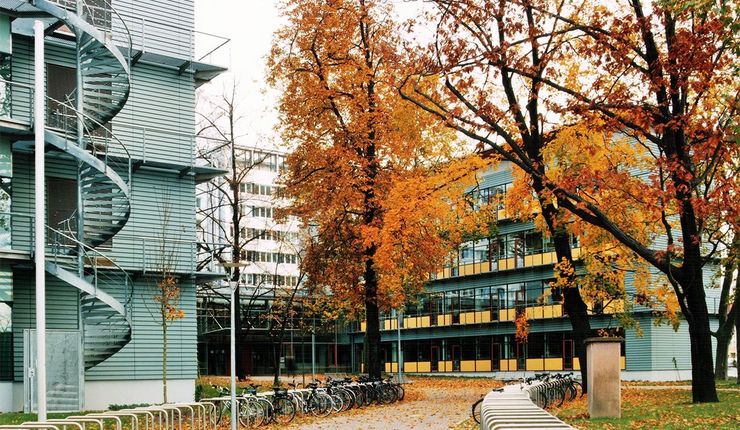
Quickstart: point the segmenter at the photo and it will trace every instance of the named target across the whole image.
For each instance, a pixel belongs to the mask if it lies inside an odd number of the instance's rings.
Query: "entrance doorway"
[[[431,372],[439,372],[440,351],[438,346],[431,346]]]
[[[82,392],[84,377],[82,338],[80,331],[58,330],[46,330],[46,365],[47,387],[47,408],[48,412],[61,411],[77,411],[82,410]],[[36,330],[25,329],[23,334],[24,368],[24,412],[29,413],[37,411],[36,366],[37,359],[36,350]]]

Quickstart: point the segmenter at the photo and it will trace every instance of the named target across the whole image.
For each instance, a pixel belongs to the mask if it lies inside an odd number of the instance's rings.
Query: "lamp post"
[[[46,290],[45,265],[45,237],[46,229],[44,180],[45,176],[45,146],[44,135],[45,131],[44,46],[44,24],[39,20],[34,20],[34,71],[35,75],[34,108],[35,156],[34,160],[35,220],[34,242],[36,287],[35,303],[36,309],[36,357],[35,370],[37,398],[38,421],[46,421],[47,417],[46,355],[46,316],[45,312]]]
[[[402,382],[402,369],[403,363],[402,358],[401,335],[401,325],[403,320],[403,316],[402,311],[398,311],[397,314],[397,363],[398,383],[401,384]]]
[[[230,370],[231,390],[230,388],[231,416],[231,430],[237,430],[237,411],[238,407],[236,397],[236,354],[235,350],[236,336],[235,330],[236,314],[235,293],[238,286],[238,281],[234,281],[230,280],[233,269],[247,266],[247,263],[233,262],[225,262],[220,264],[227,269],[229,276],[227,282],[230,288],[230,359],[231,363]]]

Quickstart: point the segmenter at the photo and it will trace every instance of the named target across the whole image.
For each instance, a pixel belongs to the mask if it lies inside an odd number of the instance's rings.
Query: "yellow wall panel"
[[[404,318],[404,326],[407,328],[416,328],[417,326],[417,322],[416,317],[408,317]]]
[[[620,368],[621,370],[625,370],[626,368],[626,357],[622,356],[620,358]]]
[[[451,361],[439,361],[438,363],[438,367],[439,371],[443,372],[447,372],[452,370],[452,365]]]
[[[390,320],[384,320],[383,323],[383,330],[390,330],[391,328]]]
[[[407,372],[417,372],[417,363],[415,362],[405,362],[404,365],[404,371]]]
[[[551,306],[545,306],[543,309],[543,318],[552,318],[553,316],[553,306],[549,305]]]
[[[563,362],[562,358],[547,358],[546,357],[544,366],[545,368],[544,370],[552,371],[555,370],[563,370]]]
[[[366,331],[366,322],[361,322],[360,327],[360,331],[362,332]]]
[[[475,360],[465,360],[460,362],[460,370],[464,372],[474,372],[476,371]]]
[[[577,259],[580,258],[581,253],[581,249],[580,247],[578,248],[574,248],[571,250],[572,256],[573,259]]]
[[[574,357],[573,360],[573,370],[580,370],[580,366],[579,359],[576,357]]]
[[[417,371],[420,372],[430,372],[431,370],[431,363],[429,362],[418,362],[417,365]]]
[[[534,265],[534,255],[526,255],[524,258],[524,263],[525,267],[530,267]],[[539,257],[538,260],[539,262]]]
[[[526,359],[526,370],[531,371],[540,371],[544,370],[544,359],[538,358],[534,358],[536,359]]]
[[[509,359],[508,362],[508,367],[509,371],[516,371],[517,369],[517,360],[515,359]]]
[[[391,371],[391,363],[385,363],[385,371],[386,373],[390,373]]]
[[[490,311],[483,311],[477,313],[477,318],[478,322],[490,322],[491,320],[491,315]]]
[[[553,305],[553,317],[562,317],[563,314],[562,309],[562,305]]]
[[[467,312],[465,313],[461,313],[460,316],[460,323],[463,324],[471,324],[476,322],[475,319],[475,312]]]
[[[475,363],[475,367],[476,371],[481,372],[485,372],[490,371],[492,370],[491,361],[489,360],[476,360]]]
[[[420,320],[420,327],[430,327],[431,325],[431,317],[429,316],[424,316],[419,318]]]

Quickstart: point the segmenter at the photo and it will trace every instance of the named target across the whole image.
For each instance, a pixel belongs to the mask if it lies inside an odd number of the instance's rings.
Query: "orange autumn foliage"
[[[418,66],[416,75],[404,85],[405,95],[428,112],[437,113],[453,127],[520,168],[532,184],[548,223],[552,224],[553,203],[604,233],[663,274],[690,329],[694,402],[715,402],[717,396],[713,381],[711,339],[704,280],[717,251],[728,243],[740,220],[738,160],[740,156],[737,133],[740,90],[737,33],[740,23],[735,2],[618,0],[614,2],[568,0],[561,2],[505,0],[494,3],[484,0],[433,1],[437,8],[430,21],[435,23],[435,36],[422,55],[413,56]],[[576,135],[567,149],[572,160],[586,160],[556,174],[545,167],[544,153],[564,124],[579,124],[618,142],[624,135],[633,142],[614,151],[594,148],[589,138]],[[417,85],[418,77],[439,76],[445,89],[432,92]],[[631,179],[636,172],[642,176],[639,181]],[[660,236],[648,233],[654,227]],[[569,221],[561,215],[557,222]]]
[[[479,228],[481,213],[472,214],[462,192],[475,182],[475,171],[491,163],[476,156],[463,156],[457,136],[435,117],[416,109],[397,94],[396,79],[404,73],[399,60],[403,47],[388,5],[379,1],[345,0],[322,2],[303,0],[283,4],[286,23],[277,33],[269,61],[271,83],[283,92],[279,102],[282,137],[294,149],[287,158],[288,172],[284,177],[285,193],[292,203],[282,214],[296,216],[310,230],[301,267],[307,274],[306,286],[314,294],[326,294],[338,313],[358,317],[365,313],[370,354],[379,353],[379,310],[399,307],[416,294],[466,230]]]

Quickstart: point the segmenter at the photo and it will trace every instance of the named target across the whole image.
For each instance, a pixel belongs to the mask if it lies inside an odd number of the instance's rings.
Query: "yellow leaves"
[[[159,304],[159,313],[162,319],[163,324],[184,318],[185,314],[178,306],[180,299],[180,289],[175,278],[169,274],[165,274],[156,284],[158,294],[154,297],[154,301]]]

